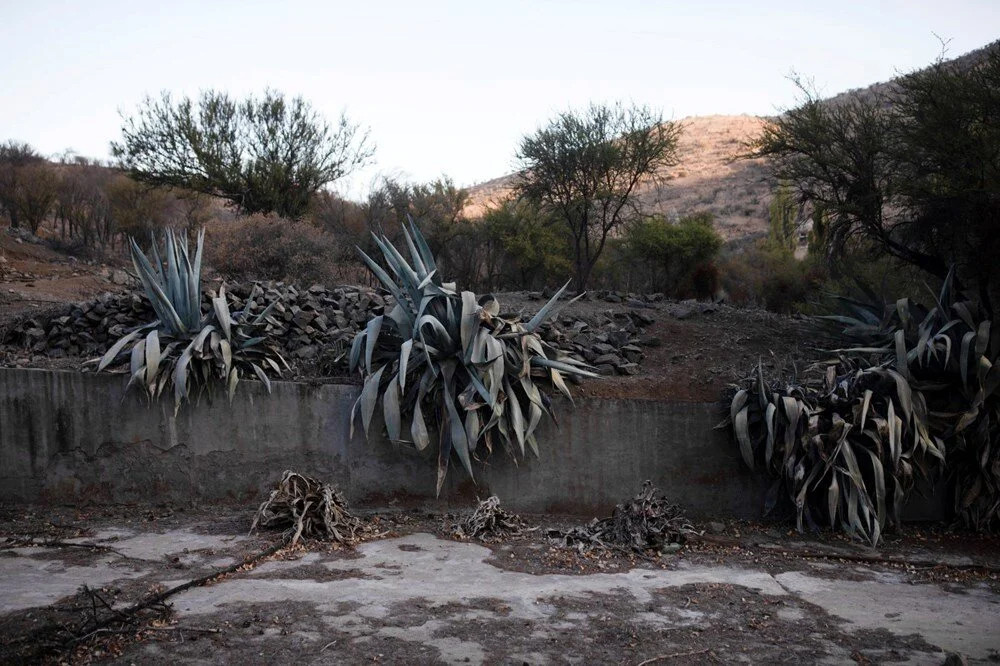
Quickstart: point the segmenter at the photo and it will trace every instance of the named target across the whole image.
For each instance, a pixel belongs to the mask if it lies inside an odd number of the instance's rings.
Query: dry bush
[[[206,260],[224,277],[238,281],[261,280],[283,280],[295,282],[308,286],[315,283],[332,284],[344,281],[354,267],[341,260],[345,250],[333,235],[314,226],[308,222],[285,219],[274,216],[256,215],[227,222],[213,221],[208,228],[209,241],[206,245]]]

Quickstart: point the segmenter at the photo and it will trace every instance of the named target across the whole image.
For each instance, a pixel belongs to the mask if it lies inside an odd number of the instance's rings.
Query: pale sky
[[[121,128],[119,109],[130,113],[145,93],[196,94],[207,87],[243,94],[271,87],[290,95],[301,94],[332,122],[342,111],[368,127],[377,146],[376,164],[339,186],[348,196],[361,197],[376,173],[393,173],[419,182],[449,174],[461,186],[509,173],[518,140],[557,112],[593,101],[633,101],[661,109],[668,118],[713,114],[769,114],[794,102],[794,90],[785,77],[793,70],[813,78],[821,91],[831,94],[873,83],[928,64],[941,50],[935,34],[950,40],[949,55],[956,56],[1000,38],[1000,0],[810,2],[806,0],[659,2],[632,0],[581,1],[333,2],[189,2],[0,0],[0,139],[25,140],[47,155],[71,148],[79,154],[105,159]]]

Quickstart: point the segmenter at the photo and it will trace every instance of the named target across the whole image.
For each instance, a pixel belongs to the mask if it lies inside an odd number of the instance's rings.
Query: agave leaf
[[[481,435],[481,424],[478,410],[468,410],[465,416],[465,431],[467,435],[470,450],[475,451],[477,445]]]
[[[421,257],[405,224],[401,226],[402,232],[410,254],[414,269],[420,277],[422,275],[422,282],[419,286],[420,290],[426,285],[434,271],[429,272]]]
[[[228,305],[225,296],[224,286],[220,286],[219,295],[211,300],[216,316],[226,340],[232,340],[232,328],[233,324]]]
[[[185,333],[188,329],[179,316],[167,294],[162,287],[155,271],[134,240],[130,238],[130,249],[134,267],[143,285],[150,302],[160,321],[172,331],[176,333]]]
[[[467,363],[471,359],[473,348],[473,343],[479,324],[479,307],[474,293],[467,291],[461,292],[462,306],[460,328],[460,335],[464,358]]]
[[[236,388],[240,378],[240,373],[239,368],[234,367],[229,371],[227,384],[229,401],[232,403],[235,393]]]
[[[267,391],[270,394],[272,390],[271,382],[264,370],[260,366],[255,363],[250,363],[250,365],[258,379],[264,384]]]
[[[370,424],[378,397],[378,391],[381,377],[386,366],[381,366],[375,373],[370,375],[365,381],[360,398],[362,421],[366,436],[369,432]]]
[[[145,376],[145,340],[140,340],[137,344],[133,346],[131,353],[130,366],[130,374],[133,378],[137,378],[144,387],[146,383]]]
[[[379,315],[369,320],[366,329],[366,339],[365,368],[368,373],[372,373],[372,359],[378,338],[384,319],[384,315]]]
[[[471,465],[470,450],[470,444],[461,419],[456,408],[451,385],[452,374],[446,368],[442,385],[445,403],[446,423],[450,443],[469,475],[474,481],[474,476]]]
[[[142,329],[137,329],[119,339],[102,357],[98,366],[98,371],[104,370],[107,366],[111,364],[127,344],[135,340],[140,334]]]
[[[398,380],[400,392],[405,393],[405,385],[409,359],[413,344],[412,338],[407,338],[401,345],[399,361]]]
[[[388,436],[391,441],[399,441],[401,437],[400,392],[398,380],[398,376],[393,376],[392,380],[388,384],[382,396],[383,414],[384,419]]]
[[[827,495],[829,519],[831,528],[836,526],[837,510],[840,498],[840,491],[837,479],[837,472],[834,470],[831,474],[831,481],[829,486]]]
[[[354,338],[350,352],[349,359],[349,368],[351,372],[357,371],[360,362],[361,348],[366,336],[366,331],[363,330],[357,333]]]
[[[869,409],[871,399],[873,395],[873,390],[867,389],[864,394],[861,413],[859,430],[863,431]]]
[[[968,371],[971,359],[969,357],[970,346],[973,340],[976,336],[976,332],[970,331],[964,334],[962,339],[959,364],[961,380],[964,387],[968,390]]]
[[[775,403],[769,402],[765,414],[765,420],[767,427],[767,436],[765,452],[765,466],[769,466],[772,458],[775,439],[775,418],[777,410]]]
[[[366,265],[372,272],[383,286],[386,289],[391,293],[397,302],[403,302],[403,295],[396,284],[380,266],[358,247],[357,249]]]
[[[748,398],[748,392],[744,389],[740,389],[734,396],[730,405],[730,421],[735,423],[736,414],[745,406]]]
[[[159,369],[161,358],[161,351],[158,331],[154,327],[147,335],[145,341],[145,363],[147,370],[146,375],[148,385],[157,376]],[[151,386],[146,387],[151,389]]]
[[[567,281],[545,305],[543,305],[527,324],[524,325],[524,330],[529,333],[534,332],[547,318],[550,314],[554,314],[554,309],[558,303],[559,299],[568,287],[571,281]],[[570,303],[580,298],[583,294],[581,294],[570,301]]]
[[[733,422],[741,453],[745,462],[749,468],[754,469],[754,464],[753,455],[748,426],[748,407],[744,406],[737,413]]]
[[[422,234],[412,218],[408,216],[408,219],[412,233],[413,239],[419,251],[420,257],[427,271],[436,271],[437,267],[432,254]]]
[[[529,363],[534,366],[539,366],[554,369],[571,374],[594,378],[599,378],[600,376],[593,372],[572,364],[563,361],[559,361],[537,356],[532,356]]]

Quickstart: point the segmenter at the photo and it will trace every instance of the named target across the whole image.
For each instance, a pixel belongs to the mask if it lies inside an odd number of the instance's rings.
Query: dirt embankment
[[[601,379],[581,381],[574,389],[575,394],[594,397],[692,401],[717,401],[728,384],[745,375],[758,360],[770,369],[783,369],[815,358],[815,340],[806,319],[781,316],[755,309],[734,308],[724,305],[631,298],[625,294],[594,293],[562,310],[554,323],[582,355],[607,371]],[[91,300],[107,292],[122,292],[132,288],[128,274],[118,266],[76,260],[46,246],[0,232],[0,268],[0,332],[13,321],[26,318],[44,320],[49,312],[72,303]],[[95,354],[79,358],[59,352],[58,357],[8,345],[0,353],[11,365],[73,369]],[[530,316],[544,302],[539,294],[516,292],[499,295],[504,310]],[[298,357],[289,359],[303,366],[292,376],[310,380],[346,381],[346,368],[322,371]],[[621,322],[631,329],[627,337],[614,344],[612,366],[601,362],[603,352],[591,353],[609,341],[601,337]],[[572,339],[574,326],[580,326],[589,322],[589,335]]]

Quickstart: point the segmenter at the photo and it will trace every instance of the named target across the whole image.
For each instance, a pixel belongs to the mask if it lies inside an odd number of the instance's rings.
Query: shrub
[[[660,217],[649,217],[629,227],[621,242],[620,247],[627,273],[637,288],[653,291],[662,291],[677,297],[689,296],[706,297],[712,296],[714,284],[712,263],[722,244],[722,240],[712,227],[713,216],[709,213],[695,213],[672,223]]]
[[[492,295],[478,298],[471,291],[458,292],[454,283],[443,283],[428,245],[411,219],[412,236],[402,229],[412,259],[409,264],[385,238],[375,238],[390,273],[361,251],[363,260],[396,301],[388,314],[375,316],[355,338],[350,353],[350,370],[363,369],[364,387],[351,413],[352,432],[358,412],[368,437],[377,401],[381,399],[386,430],[391,441],[409,443],[422,452],[430,445],[430,431],[439,433],[437,488],[439,494],[453,452],[472,478],[472,458],[482,442],[488,452],[501,443],[512,457],[524,456],[526,446],[538,455],[535,429],[551,405],[548,396],[539,389],[536,380],[545,378],[569,398],[563,374],[594,376],[583,362],[561,354],[541,339],[536,330],[555,311],[565,286],[527,323],[501,317],[499,303]],[[410,421],[409,438],[403,436],[403,419]]]
[[[164,236],[164,261],[153,241],[151,262],[133,239],[129,239],[133,264],[158,319],[134,330],[117,341],[98,362],[98,372],[129,359],[129,387],[135,384],[142,388],[150,399],[157,398],[172,385],[175,401],[175,411],[193,394],[210,393],[215,383],[225,387],[231,401],[239,381],[245,377],[256,376],[270,390],[269,371],[280,375],[281,367],[288,367],[266,334],[266,320],[272,305],[254,316],[248,308],[236,313],[230,313],[223,286],[217,295],[211,294],[212,309],[206,316],[202,313],[200,275],[204,234],[200,231],[193,262],[189,255],[186,238],[175,236],[169,229]]]
[[[798,311],[819,293],[826,277],[826,271],[820,263],[811,258],[799,261],[789,249],[776,247],[767,242],[755,244],[741,251],[730,252],[720,263],[720,280],[722,288],[734,303],[760,305],[772,311],[785,314]]]
[[[285,280],[306,284],[335,282],[343,276],[339,268],[341,261],[341,250],[336,238],[305,221],[288,220],[271,216],[258,215],[227,222],[217,222],[209,228],[209,241],[206,259],[222,276],[239,281],[262,280]]]

